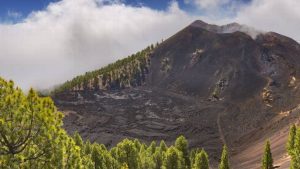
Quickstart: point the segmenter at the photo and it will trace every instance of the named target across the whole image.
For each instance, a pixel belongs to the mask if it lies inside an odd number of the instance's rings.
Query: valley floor
[[[287,169],[289,165],[289,158],[286,154],[285,147],[289,129],[289,124],[297,121],[299,116],[299,108],[284,113],[280,113],[263,126],[259,126],[246,134],[238,133],[234,134],[240,138],[231,138],[232,131],[229,127],[234,127],[229,123],[227,115],[228,110],[224,104],[192,97],[176,93],[156,90],[152,90],[142,87],[137,89],[130,89],[122,91],[108,92],[100,92],[70,93],[61,95],[55,99],[57,106],[65,113],[64,126],[69,133],[77,131],[86,139],[104,144],[109,147],[114,145],[118,142],[125,138],[137,138],[148,143],[153,140],[165,140],[167,144],[171,144],[179,135],[183,134],[189,141],[190,147],[203,147],[209,154],[212,168],[217,168],[217,164],[219,160],[223,143],[227,144],[229,148],[231,156],[230,160],[233,169],[257,169],[261,168],[261,161],[265,140],[270,138],[275,165],[280,166],[280,169]]]

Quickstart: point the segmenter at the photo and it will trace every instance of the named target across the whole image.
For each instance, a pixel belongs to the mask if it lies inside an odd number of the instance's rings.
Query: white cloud
[[[196,4],[198,8],[207,11],[203,14],[213,22],[220,24],[225,24],[231,22],[237,22],[241,24],[245,24],[263,31],[272,31],[291,37],[300,43],[300,36],[299,32],[300,28],[300,0],[253,0],[249,3],[242,3],[242,1],[228,0],[185,0],[186,3],[190,3]],[[224,4],[226,6],[224,9]],[[230,11],[229,13],[225,11]]]
[[[300,42],[300,36],[299,32],[300,28],[300,11],[299,9],[300,5],[300,1],[298,0],[254,0],[250,5],[240,9],[236,17],[234,20],[241,23],[253,26],[266,31],[274,31],[288,36],[293,38],[299,42]]]
[[[0,76],[14,80],[25,89],[31,86],[44,88],[62,82],[86,71],[95,69],[138,51],[150,44],[159,41],[163,38],[167,38],[194,20],[193,17],[189,16],[184,12],[179,9],[177,3],[174,1],[166,11],[159,11],[144,7],[136,7],[126,6],[117,1],[107,4],[107,0],[64,0],[49,5],[45,10],[33,13],[21,22],[16,24],[0,24]]]

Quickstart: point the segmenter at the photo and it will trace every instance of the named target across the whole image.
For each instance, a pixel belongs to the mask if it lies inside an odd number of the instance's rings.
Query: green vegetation
[[[54,94],[66,91],[94,90],[105,89],[120,89],[133,86],[140,86],[144,83],[146,79],[146,75],[147,75],[149,71],[150,61],[150,56],[156,46],[151,45],[145,49],[130,56],[126,58],[119,60],[114,63],[100,69],[91,72],[87,72],[83,75],[78,76],[56,88],[51,94]]]
[[[300,128],[295,126],[292,126],[291,128],[289,137],[287,150],[289,154],[291,157],[291,162],[290,169],[300,169],[300,155],[299,157],[300,151]]]
[[[77,146],[74,140],[66,134],[66,133],[62,128],[62,122],[63,114],[57,111],[55,106],[50,98],[42,98],[38,97],[37,93],[31,89],[26,96],[19,88],[14,87],[14,83],[11,81],[8,82],[0,78],[0,168],[26,168],[80,168],[83,166],[90,166],[92,163],[91,159],[85,154],[81,154],[81,150],[79,146]]]
[[[187,140],[182,136],[181,136],[177,138],[175,143],[175,147],[181,152],[182,152],[182,156],[184,160],[184,164],[189,168],[190,168],[190,161],[189,157],[188,144]]]
[[[155,141],[148,145],[140,142],[137,139],[133,140],[125,139],[109,150],[104,145],[96,143],[91,144],[88,140],[85,142],[77,132],[71,137],[62,129],[62,122],[63,114],[58,112],[51,99],[47,97],[40,97],[33,89],[26,95],[18,88],[14,87],[12,80],[8,82],[0,78],[0,168],[18,169],[16,168],[28,169],[34,168],[41,169],[185,169],[198,168],[203,169],[208,168],[208,156],[204,150],[195,149],[189,150],[188,143],[186,139],[182,136],[176,138],[175,145],[167,146],[163,140],[158,145]]]
[[[268,140],[265,145],[264,153],[262,161],[262,169],[272,169],[273,167],[273,160],[270,146],[270,142]]]
[[[288,142],[287,145],[287,150],[289,155],[292,155],[292,152],[295,146],[295,142],[296,132],[297,128],[296,130],[296,125],[294,125],[296,124],[292,125],[290,129]]]
[[[193,167],[193,169],[209,169],[209,162],[207,153],[202,149],[199,153],[197,153],[195,157],[195,161]]]
[[[300,127],[295,125],[292,125],[290,129],[290,131],[287,146],[287,151],[291,158],[291,160],[290,169],[300,169],[300,155],[299,157],[300,151]]]
[[[221,159],[220,166],[219,164],[219,169],[230,169],[229,164],[228,153],[228,149],[226,145],[224,145],[223,148]]]

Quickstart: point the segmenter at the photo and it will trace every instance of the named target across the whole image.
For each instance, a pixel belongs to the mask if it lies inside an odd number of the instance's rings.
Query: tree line
[[[140,86],[144,84],[147,75],[149,71],[150,63],[150,58],[153,51],[158,45],[158,43],[155,45],[151,45],[141,51],[134,54],[123,59],[119,60],[100,69],[93,71],[87,72],[83,75],[78,76],[69,81],[68,81],[61,85],[57,87],[53,90],[52,95],[66,91],[73,91],[92,90],[96,91],[102,89],[106,90],[111,89],[122,89],[130,87]]]

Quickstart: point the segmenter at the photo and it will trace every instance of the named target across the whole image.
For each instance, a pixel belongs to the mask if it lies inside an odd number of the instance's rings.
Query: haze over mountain
[[[69,81],[56,90],[53,97],[57,105],[65,114],[64,127],[71,133],[77,130],[85,138],[104,143],[108,146],[114,145],[123,138],[138,138],[147,142],[162,139],[169,143],[182,133],[189,141],[191,147],[203,147],[211,157],[212,165],[215,169],[220,156],[221,146],[225,143],[229,148],[233,168],[253,169],[260,168],[263,144],[266,139],[271,139],[275,164],[283,168],[288,168],[289,160],[285,150],[285,145],[290,124],[298,122],[299,116],[299,98],[300,46],[295,40],[273,32],[262,32],[234,23],[222,26],[213,25],[197,20],[163,42],[148,48],[126,59],[98,70],[93,71]]]

